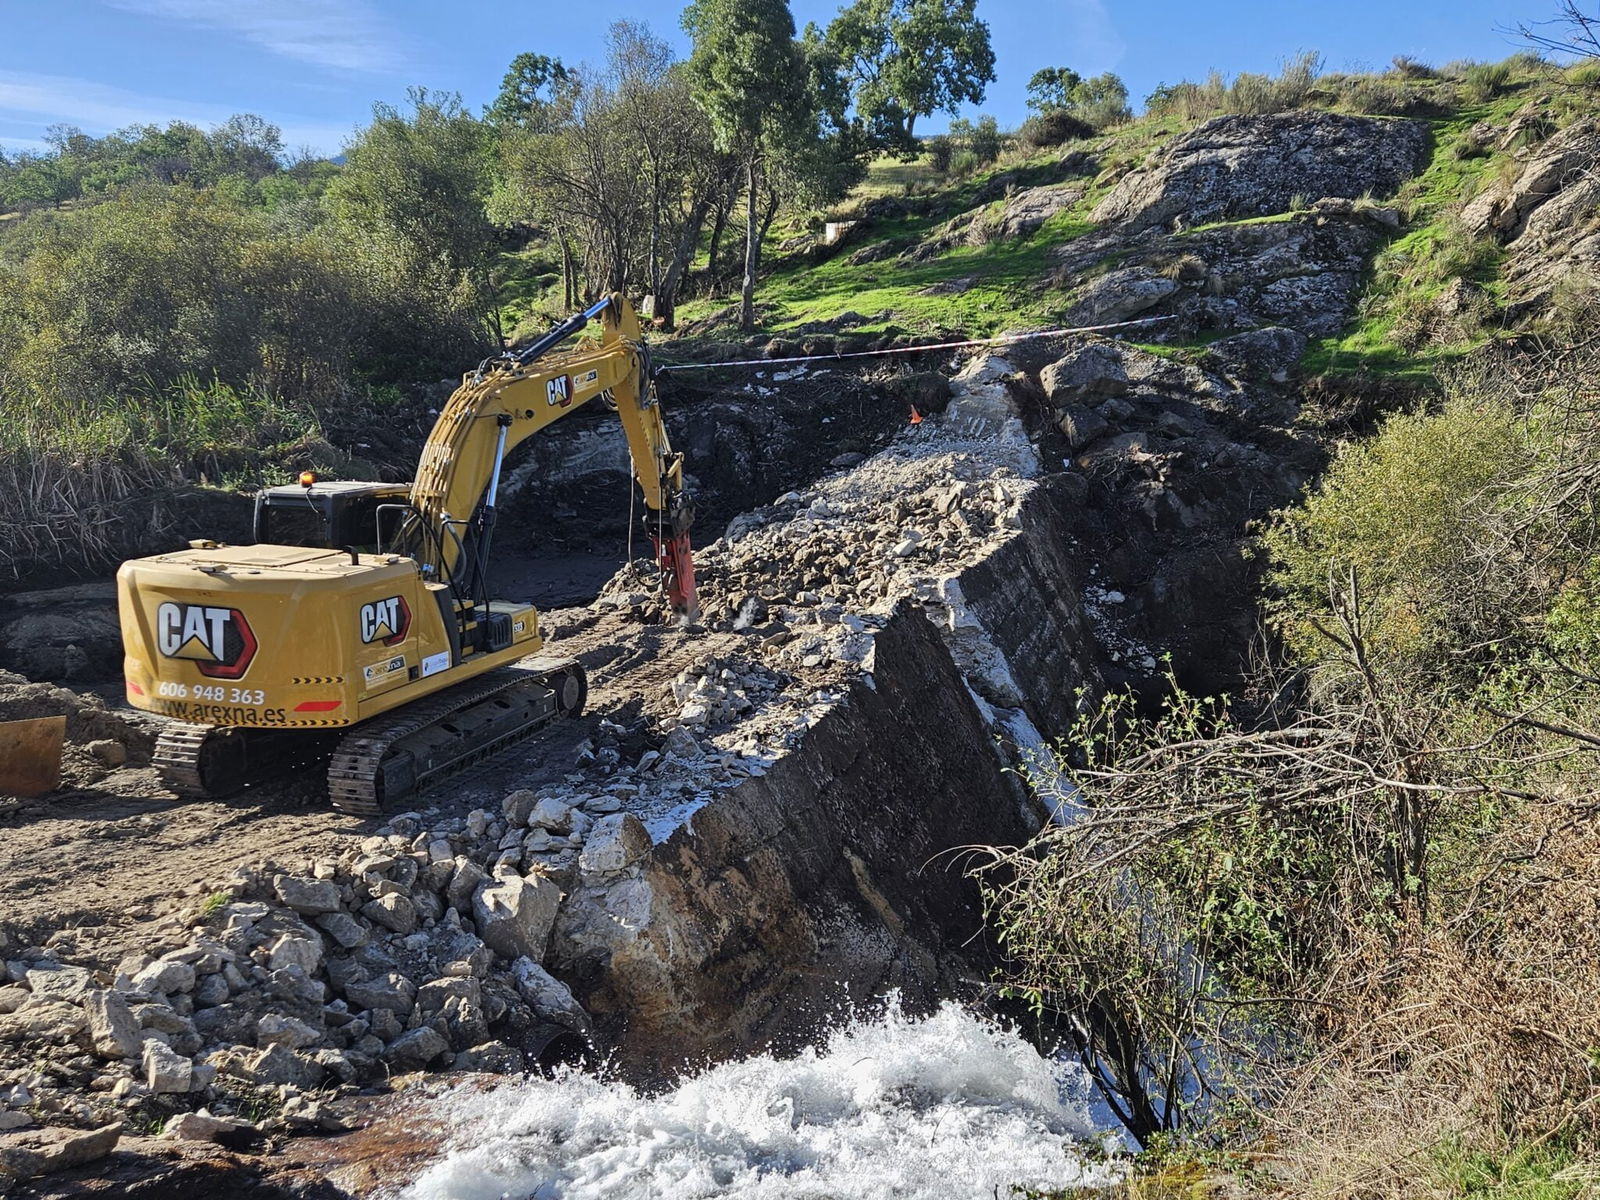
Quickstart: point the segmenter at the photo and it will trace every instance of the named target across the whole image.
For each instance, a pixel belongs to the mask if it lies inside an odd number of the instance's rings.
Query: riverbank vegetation
[[[1260,540],[1278,646],[1238,697],[1198,699],[1173,686],[1153,711],[1113,694],[1033,774],[1037,788],[1067,804],[1070,815],[1027,849],[1001,854],[989,887],[994,922],[1020,964],[1010,983],[1071,1035],[1133,1132],[1162,1155],[1219,1153],[1259,1189],[1304,1196],[1587,1196],[1600,1150],[1596,1047],[1600,1047],[1596,869],[1600,675],[1600,537],[1592,481],[1600,465],[1600,409],[1591,386],[1600,350],[1593,341],[1539,351],[1522,347],[1483,355],[1446,374],[1437,401],[1386,418],[1371,439],[1347,445],[1302,505],[1284,512]]]

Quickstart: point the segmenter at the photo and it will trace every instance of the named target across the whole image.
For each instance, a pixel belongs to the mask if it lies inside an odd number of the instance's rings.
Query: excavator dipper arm
[[[443,580],[473,567],[467,557],[486,559],[501,466],[506,453],[522,441],[600,396],[613,400],[629,446],[634,471],[650,514],[651,534],[672,610],[691,619],[698,614],[690,540],[693,510],[684,489],[682,455],[672,450],[650,377],[648,354],[637,317],[627,299],[615,293],[560,325],[521,352],[492,360],[468,375],[442,411],[422,452],[412,494],[413,506],[430,535],[416,553],[425,570]],[[557,352],[556,347],[598,317],[604,329],[599,345]]]

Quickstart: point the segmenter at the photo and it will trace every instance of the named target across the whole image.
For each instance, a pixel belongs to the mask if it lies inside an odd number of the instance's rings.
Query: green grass
[[[917,186],[930,186],[941,181],[942,177],[932,166],[929,156],[924,155],[910,162],[889,156],[880,157],[868,164],[866,177],[852,195],[859,197],[872,198],[888,195],[900,195]]]
[[[496,302],[501,326],[506,335],[515,338],[519,331],[541,332],[556,318],[561,317],[562,283],[559,258],[552,261],[548,247],[537,246],[501,253],[495,266]]]
[[[1573,1200],[1594,1195],[1595,1184],[1600,1183],[1600,1163],[1583,1161],[1562,1146],[1548,1142],[1520,1145],[1500,1154],[1469,1150],[1455,1143],[1444,1143],[1433,1149],[1431,1171],[1451,1194],[1465,1200]]]
[[[1369,266],[1367,284],[1352,325],[1342,335],[1314,342],[1300,366],[1307,374],[1356,373],[1423,382],[1435,379],[1437,367],[1464,356],[1490,339],[1490,329],[1480,326],[1451,344],[1416,344],[1412,333],[1429,315],[1444,290],[1459,278],[1478,285],[1496,307],[1504,300],[1499,268],[1504,254],[1488,240],[1471,238],[1458,226],[1457,213],[1506,161],[1502,153],[1467,158],[1459,151],[1470,128],[1480,122],[1505,123],[1527,101],[1527,82],[1494,100],[1431,122],[1431,159],[1422,174],[1405,187],[1394,202],[1409,216],[1408,228],[1391,238]]]
[[[851,330],[865,336],[901,333],[928,335],[957,331],[982,337],[1032,323],[1055,320],[1067,308],[1068,294],[1046,286],[1056,248],[1095,229],[1088,217],[1096,198],[1090,195],[1068,210],[1056,214],[1029,237],[1006,239],[980,246],[957,246],[921,264],[893,258],[852,266],[848,258],[863,246],[887,240],[909,248],[954,215],[978,207],[983,190],[1000,173],[1013,177],[1019,189],[1060,181],[1056,153],[1047,152],[1027,157],[1012,157],[951,186],[941,197],[937,215],[915,214],[874,222],[869,241],[852,242],[821,263],[806,261],[780,268],[763,277],[755,299],[761,306],[772,306],[777,315],[764,323],[766,331],[780,334],[801,324],[831,319],[847,311],[885,317]],[[682,304],[677,314],[682,321],[701,319],[734,302],[736,294]],[[963,291],[922,294],[932,286],[970,280]],[[998,210],[1004,202],[994,200],[988,207]],[[768,241],[788,235],[788,229]]]

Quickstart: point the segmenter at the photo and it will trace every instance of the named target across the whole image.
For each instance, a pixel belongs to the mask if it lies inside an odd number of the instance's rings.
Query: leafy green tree
[[[1028,107],[1040,112],[1069,108],[1073,102],[1074,91],[1083,83],[1082,77],[1069,67],[1042,68],[1031,76],[1026,86]]]
[[[234,115],[212,130],[208,138],[211,151],[209,168],[216,178],[231,175],[240,175],[252,181],[258,181],[279,171],[284,148],[280,129],[257,115],[247,113]]]
[[[574,76],[558,59],[523,51],[512,60],[495,101],[484,110],[484,121],[497,128],[512,126],[524,127],[536,123],[549,106],[555,93]]]
[[[815,98],[810,89],[803,50],[796,40],[794,25],[786,0],[695,0],[684,13],[684,26],[695,44],[688,66],[694,96],[709,119],[718,148],[741,159],[746,175],[746,254],[741,296],[741,329],[754,327],[754,288],[759,259],[761,223],[758,219],[758,197],[764,161],[816,133]]]
[[[1097,127],[1120,123],[1131,116],[1126,85],[1116,74],[1109,72],[1085,79],[1069,68],[1057,67],[1038,70],[1028,81],[1028,106],[1042,114],[1058,111],[1065,111]]]
[[[403,114],[389,104],[374,105],[374,120],[348,148],[345,168],[329,188],[328,199],[335,217],[359,230],[376,253],[368,265],[374,271],[389,278],[397,294],[407,295],[424,304],[456,309],[482,339],[491,305],[489,269],[494,233],[483,208],[490,181],[485,127],[464,110],[457,95],[435,93],[419,88],[410,90],[411,114]]]
[[[825,44],[837,58],[851,87],[857,113],[880,144],[908,153],[921,152],[913,136],[917,118],[942,111],[954,114],[962,103],[982,103],[987,84],[994,81],[994,57],[987,24],[975,16],[976,0],[857,0],[829,24]]]
[[[1080,82],[1071,93],[1069,110],[1091,124],[1101,127],[1121,123],[1131,117],[1126,86],[1119,76],[1110,71]]]

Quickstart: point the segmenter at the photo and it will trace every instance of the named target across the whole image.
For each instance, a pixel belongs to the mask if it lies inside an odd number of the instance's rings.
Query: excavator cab
[[[254,515],[254,540],[257,544],[355,550],[361,553],[377,553],[390,542],[403,513],[394,506],[407,503],[411,485],[353,481],[321,481],[312,479],[307,483],[266,488],[256,493]]]

